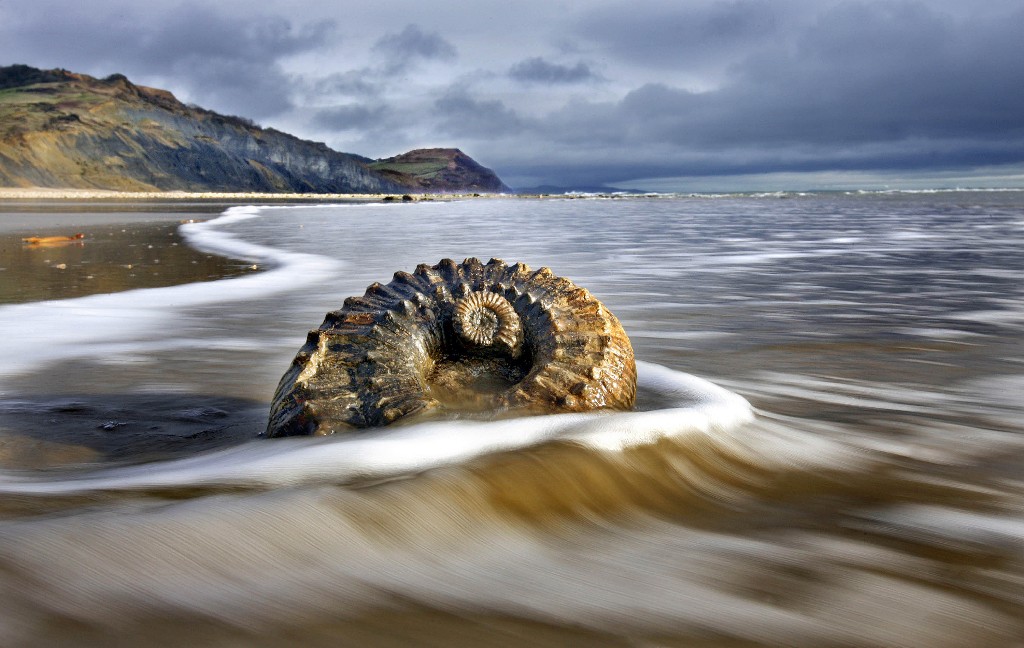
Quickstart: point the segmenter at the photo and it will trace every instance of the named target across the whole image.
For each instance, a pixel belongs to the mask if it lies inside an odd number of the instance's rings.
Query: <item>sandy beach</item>
[[[272,205],[360,203],[387,201],[412,201],[455,200],[479,197],[479,195],[429,194],[404,195],[400,194],[343,194],[163,191],[133,192],[93,189],[29,187],[0,187],[0,234],[11,234],[16,236],[57,235],[68,234],[73,229],[103,225],[212,218],[232,206],[242,204]]]
[[[525,196],[513,194],[355,194],[161,191],[134,192],[93,189],[29,187],[0,187],[0,235],[9,234],[17,236],[65,235],[84,227],[162,221],[179,222],[192,219],[206,219],[216,216],[229,207],[240,205],[278,205],[355,204],[381,202],[423,202],[490,199],[541,198],[546,196]]]
[[[127,201],[163,201],[180,202],[203,201],[251,201],[263,203],[304,201],[323,202],[360,202],[384,200],[389,197],[403,196],[403,194],[339,194],[317,193],[270,193],[248,192],[194,192],[172,191],[131,192],[93,189],[29,187],[31,188],[0,187],[0,201],[13,200]],[[481,194],[407,194],[412,201],[481,197]],[[493,196],[499,194],[487,194]]]
[[[107,200],[126,201],[145,201],[156,200],[179,201],[214,200],[279,201],[304,200],[333,201],[352,201],[379,200],[384,198],[387,194],[290,194],[243,192],[195,192],[173,191],[132,192],[93,189],[32,187],[28,188],[0,187],[0,200],[40,200],[103,201]]]

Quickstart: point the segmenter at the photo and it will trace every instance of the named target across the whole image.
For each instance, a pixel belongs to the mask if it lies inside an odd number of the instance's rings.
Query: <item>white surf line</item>
[[[564,439],[601,450],[616,451],[625,447],[647,444],[661,437],[708,433],[734,429],[753,420],[752,407],[742,397],[705,380],[651,363],[638,362],[639,385],[674,400],[678,406],[647,412],[564,414],[493,421],[442,421],[336,437],[294,438],[258,440],[233,448],[161,463],[108,469],[75,478],[56,480],[0,473],[0,494],[66,494],[93,491],[123,491],[202,486],[274,487],[308,483],[342,483],[368,479],[384,479],[462,462],[482,455],[532,446],[546,441]]]
[[[328,278],[341,266],[341,262],[321,256],[283,251],[243,241],[231,234],[218,230],[223,225],[260,217],[265,210],[281,208],[247,206],[229,208],[219,217],[206,222],[182,224],[180,231],[189,244],[202,251],[228,256],[268,266],[271,270],[242,277],[156,288],[141,289],[69,299],[2,306],[0,312],[0,385],[12,376],[53,362],[98,354],[104,344],[118,349],[139,336],[159,330],[174,330],[169,325],[180,309],[222,302],[246,300],[292,289]]]

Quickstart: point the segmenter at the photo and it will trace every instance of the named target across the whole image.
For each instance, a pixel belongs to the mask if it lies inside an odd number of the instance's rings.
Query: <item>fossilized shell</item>
[[[636,395],[636,368],[630,342],[617,318],[586,290],[544,268],[534,271],[522,263],[511,265],[495,258],[484,264],[474,257],[459,264],[448,258],[433,266],[419,264],[414,273],[398,272],[389,284],[372,283],[363,296],[346,298],[342,309],[328,313],[322,325],[310,334],[277,388],[265,437],[323,434],[390,424],[406,417],[492,411],[495,415],[576,412],[598,409],[631,410]]]
[[[513,359],[522,354],[523,331],[520,319],[513,306],[502,296],[497,293],[486,290],[477,290],[456,301],[453,311],[453,329],[460,341],[470,348],[481,349],[492,347],[508,352]]]

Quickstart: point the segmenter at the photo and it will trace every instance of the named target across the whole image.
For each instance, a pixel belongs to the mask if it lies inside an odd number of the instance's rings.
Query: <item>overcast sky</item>
[[[216,3],[164,0],[0,0],[0,64],[23,63],[45,68],[60,67],[101,77],[119,71],[136,83],[169,89],[181,99],[370,157],[386,157],[414,148],[455,145],[494,170],[510,185],[605,185],[664,190],[693,190],[902,186],[1024,186],[1024,0],[938,0],[867,2],[844,0],[573,0],[431,0],[262,0],[220,0]]]

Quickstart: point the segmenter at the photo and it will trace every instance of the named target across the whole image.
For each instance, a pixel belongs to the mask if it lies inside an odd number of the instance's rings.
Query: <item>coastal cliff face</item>
[[[373,168],[378,164],[361,156],[334,151],[321,143],[309,141],[269,128],[261,128],[245,118],[228,116],[181,103],[168,91],[134,85],[121,74],[99,79],[62,70],[41,70],[21,65],[0,67],[0,187],[63,187],[142,191],[147,190],[364,193],[463,191],[506,191],[497,176],[454,148],[408,153],[425,159],[444,158],[443,170],[422,177],[393,167]]]

